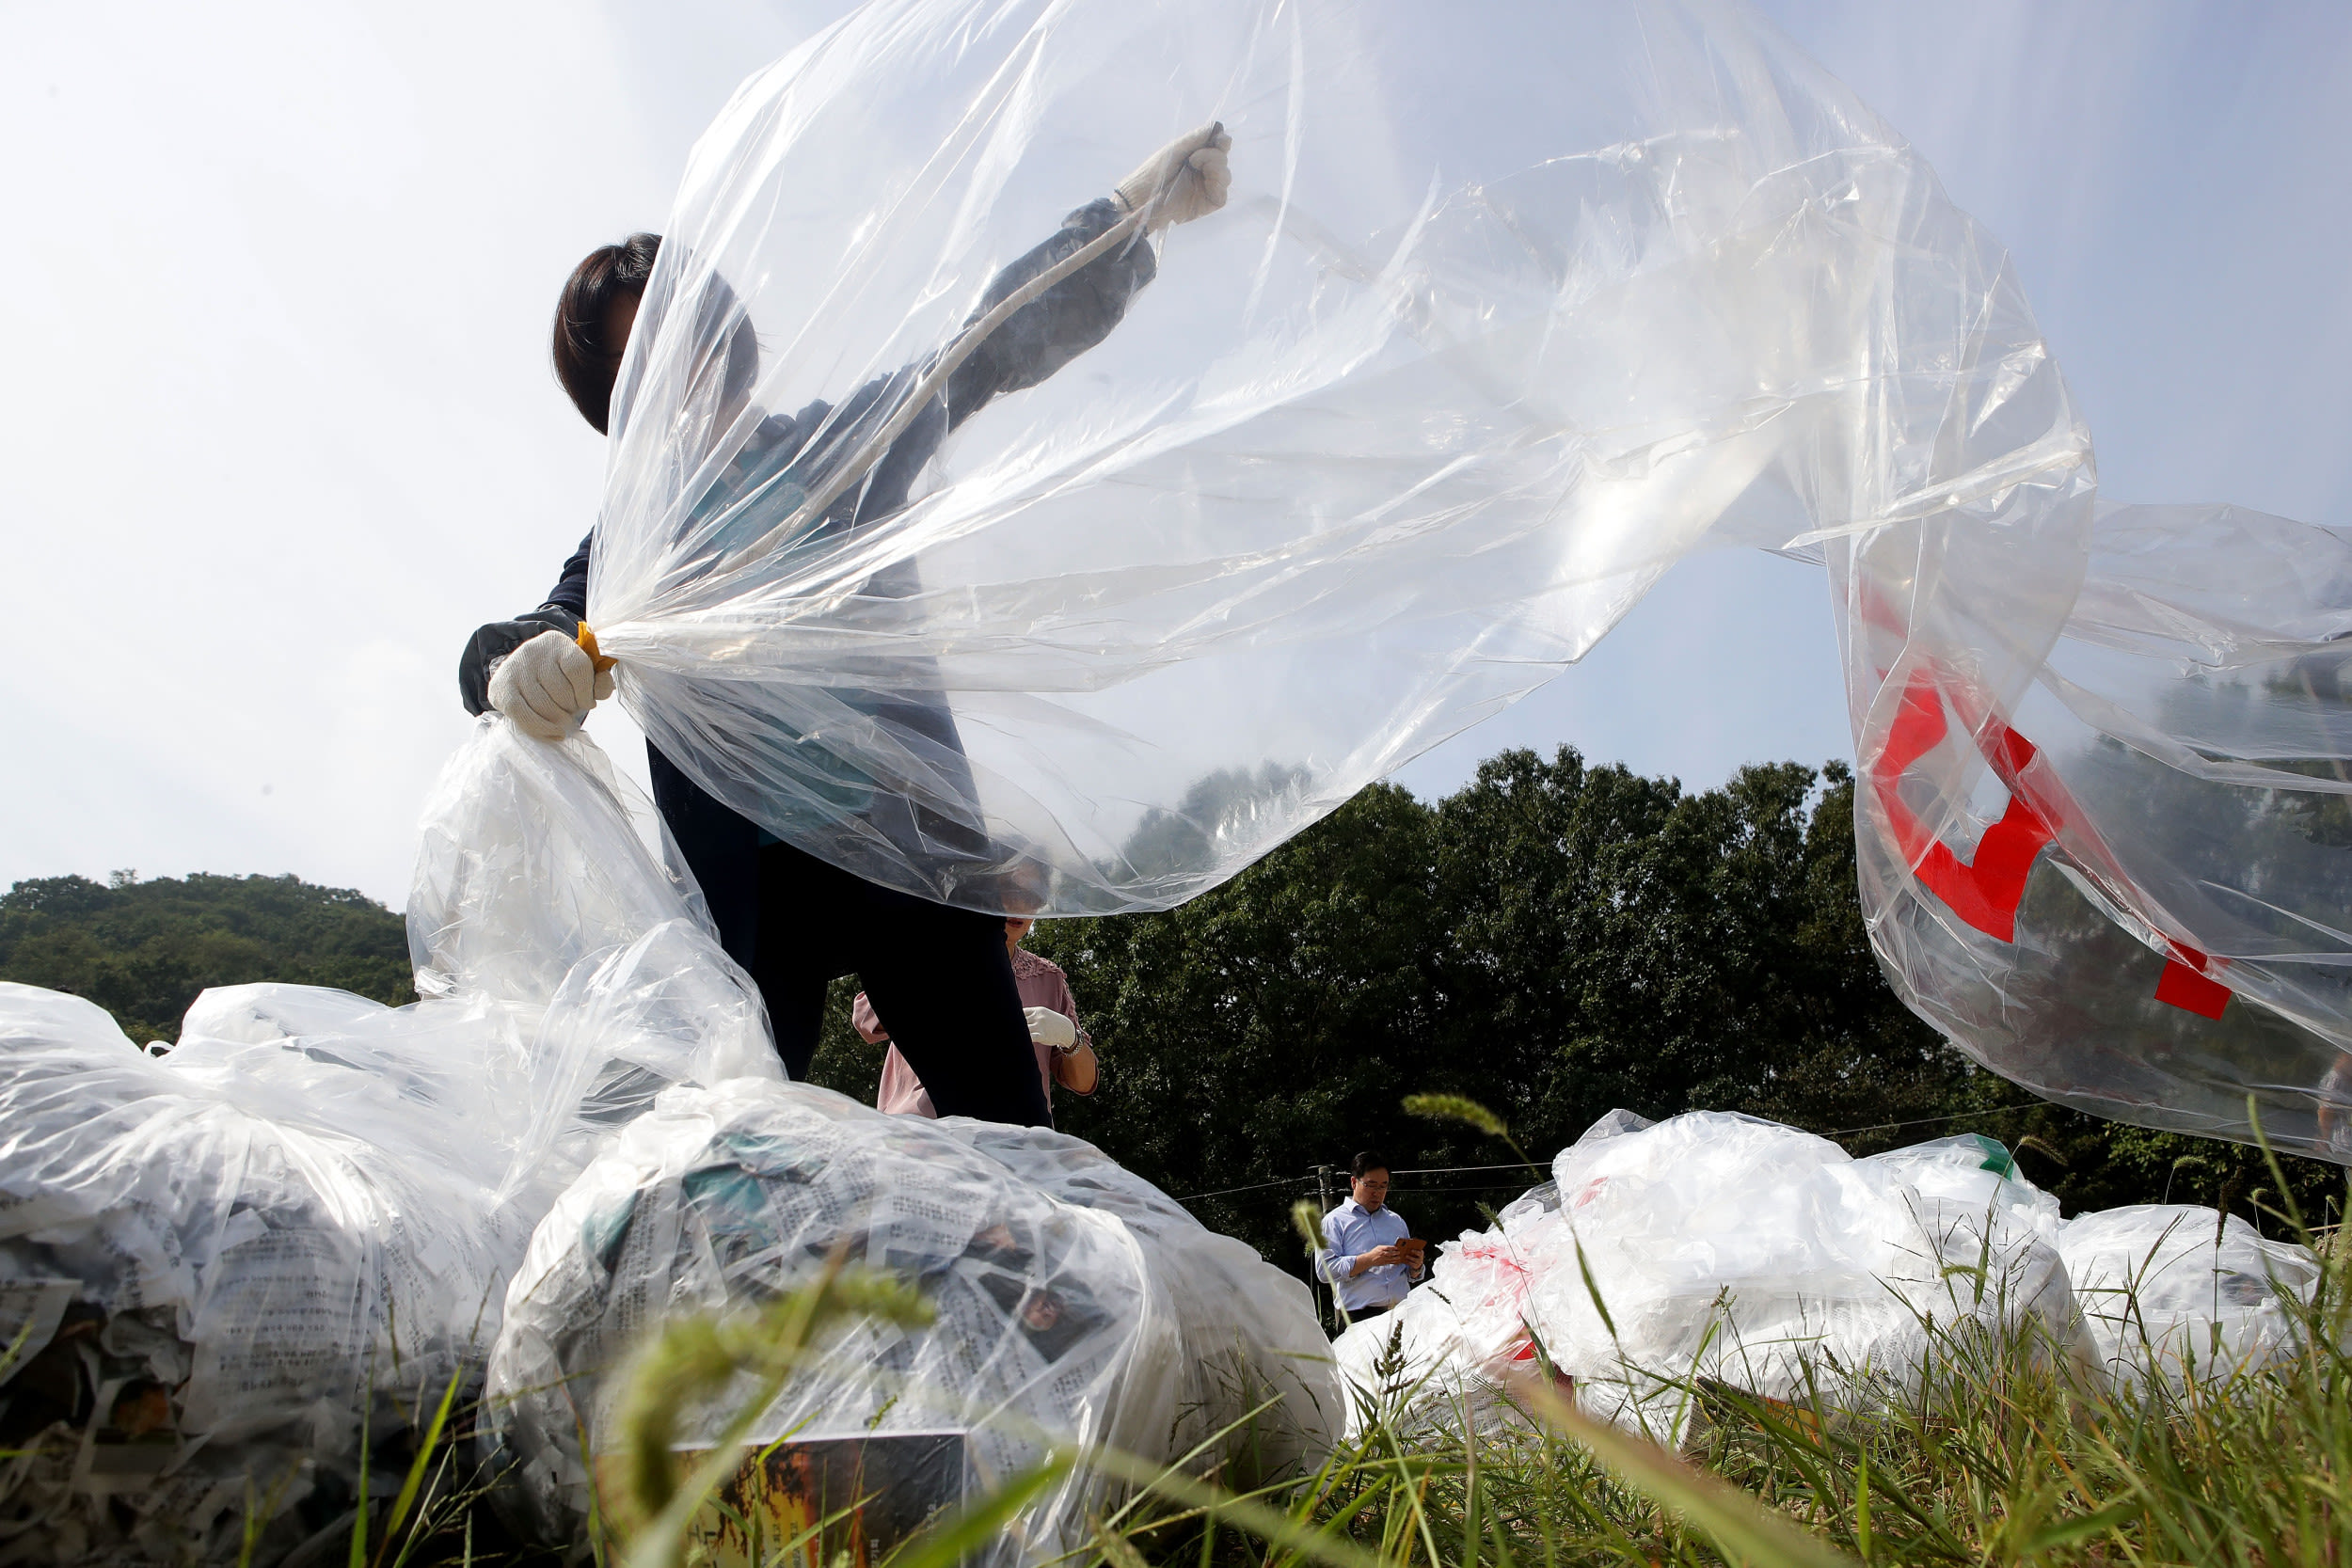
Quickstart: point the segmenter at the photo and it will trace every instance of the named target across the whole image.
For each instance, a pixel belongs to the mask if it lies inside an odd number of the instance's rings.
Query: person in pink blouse
[[[1024,1006],[1049,1108],[1056,1085],[1080,1095],[1091,1095],[1097,1084],[1098,1067],[1089,1036],[1078,1022],[1076,1008],[1064,972],[1057,965],[1018,946],[1034,923],[1027,918],[1009,918],[1005,921],[1006,940],[1017,990]],[[878,1098],[879,1108],[886,1113],[937,1117],[938,1112],[911,1067],[894,1045],[885,1058]],[[889,1039],[865,992],[860,991],[852,1003],[851,1024],[867,1043],[883,1043]]]

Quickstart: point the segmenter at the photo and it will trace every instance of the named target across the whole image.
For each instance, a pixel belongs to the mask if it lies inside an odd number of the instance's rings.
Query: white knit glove
[[[1033,1006],[1024,1009],[1031,1039],[1057,1051],[1069,1051],[1076,1042],[1076,1028],[1069,1017],[1049,1008]]]
[[[1192,221],[1224,206],[1232,182],[1228,156],[1232,138],[1216,121],[1168,143],[1115,188],[1118,197],[1126,212],[1145,211],[1144,227],[1150,231]]]
[[[500,661],[492,672],[487,693],[492,705],[526,733],[549,741],[560,741],[575,730],[596,702],[612,694],[613,688],[611,672],[597,672],[585,649],[560,631],[548,630],[526,641]]]

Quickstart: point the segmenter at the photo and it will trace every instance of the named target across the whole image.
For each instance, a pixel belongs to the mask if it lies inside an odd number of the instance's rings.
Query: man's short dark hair
[[[1349,1169],[1351,1180],[1361,1180],[1374,1170],[1389,1170],[1389,1162],[1377,1151],[1364,1150],[1356,1154],[1350,1164]]]

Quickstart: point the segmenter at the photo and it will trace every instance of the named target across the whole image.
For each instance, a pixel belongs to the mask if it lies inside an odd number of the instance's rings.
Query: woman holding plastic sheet
[[[759,984],[787,1070],[804,1078],[815,1049],[826,987],[836,974],[857,972],[880,1019],[942,1113],[1038,1126],[1051,1121],[999,917],[957,910],[866,881],[781,841],[708,795],[649,743],[652,785],[664,820],[707,898],[724,948]],[[993,277],[953,354],[875,379],[837,404],[816,402],[791,415],[767,414],[754,438],[713,483],[705,506],[774,494],[779,515],[832,491],[816,527],[837,534],[896,513],[945,436],[994,397],[1037,384],[1107,335],[1157,268],[1148,235],[1216,211],[1226,200],[1231,138],[1214,124],[1165,146],[1108,196],[1071,213],[1061,230]],[[567,736],[612,686],[580,641],[593,539],[582,541],[540,609],[476,630],[460,659],[460,690],[469,713],[497,710],[528,733],[553,741]],[[560,380],[588,422],[606,432],[615,376],[661,241],[643,233],[591,254],[565,283],[555,318],[553,353]],[[910,802],[880,800],[865,809],[894,819],[884,831],[950,843],[966,830]],[[961,759],[952,716],[938,702],[908,699],[887,716]],[[757,345],[746,324],[729,337],[722,374],[747,391],[755,378]],[[986,318],[1096,244],[1105,247],[990,325]],[[866,592],[898,596],[915,591],[910,565],[881,573]]]

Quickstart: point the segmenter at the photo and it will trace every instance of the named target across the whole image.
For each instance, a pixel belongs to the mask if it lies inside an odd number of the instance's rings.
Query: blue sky
[[[555,282],[584,249],[635,227],[659,227],[687,146],[735,83],[831,13],[831,5],[560,6],[19,7],[0,13],[0,195],[19,237],[0,253],[0,316],[13,372],[0,389],[0,881],[68,872],[288,871],[404,902],[417,805],[464,728],[450,680],[457,644],[473,622],[533,602],[595,509],[601,452],[550,384],[542,337]],[[2129,2],[1764,5],[1762,8],[1915,141],[1959,200],[2006,241],[2095,435],[2104,490],[2120,499],[2231,500],[2316,521],[2351,524],[2352,298],[2344,261],[2352,235],[2352,7]],[[1423,794],[1450,789],[1502,745],[1562,745],[1708,786],[1746,761],[1845,755],[1849,746],[1820,574],[1760,554],[1689,561],[1584,662],[1511,712],[1409,764],[1397,777]]]

